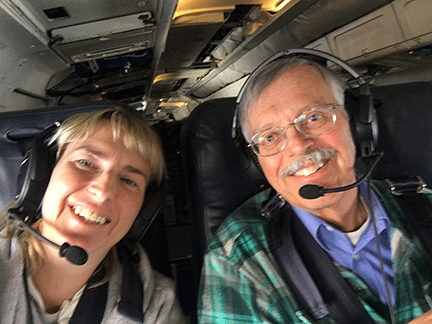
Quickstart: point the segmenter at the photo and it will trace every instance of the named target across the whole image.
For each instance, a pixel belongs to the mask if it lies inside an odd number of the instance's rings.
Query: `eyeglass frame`
[[[312,107],[304,111],[298,116],[294,120],[294,122],[288,124],[282,127],[274,126],[265,129],[255,134],[251,137],[251,142],[260,134],[269,130],[274,129],[279,129],[284,135],[285,140],[279,151],[272,154],[267,155],[263,155],[259,153],[259,149],[257,147],[260,143],[249,143],[248,145],[253,151],[257,156],[266,157],[272,156],[277,154],[283,150],[286,146],[287,142],[287,135],[284,130],[289,126],[294,125],[295,129],[302,134],[307,137],[314,137],[319,136],[329,131],[333,127],[336,122],[337,118],[336,112],[334,110],[342,105],[338,103],[330,105],[320,105]],[[329,109],[332,113],[332,125],[326,130],[321,133],[315,135],[311,135],[305,134],[298,128],[297,124],[301,121],[305,114],[318,108],[325,108]]]

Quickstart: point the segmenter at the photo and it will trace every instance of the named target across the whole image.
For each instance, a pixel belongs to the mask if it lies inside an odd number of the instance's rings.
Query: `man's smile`
[[[281,174],[283,177],[288,176],[308,176],[316,172],[326,164],[329,160],[336,152],[334,149],[325,148],[323,149],[316,149],[302,156],[298,157],[291,162],[290,165],[282,170]]]
[[[315,163],[308,167],[304,168],[301,169],[293,174],[295,176],[308,176],[318,171],[328,160],[322,160]]]

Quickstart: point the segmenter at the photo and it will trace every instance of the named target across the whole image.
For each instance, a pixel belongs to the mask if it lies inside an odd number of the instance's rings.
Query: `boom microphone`
[[[369,168],[368,172],[364,175],[357,181],[349,185],[341,187],[326,189],[321,186],[311,184],[302,186],[299,191],[300,197],[307,199],[315,199],[320,197],[327,193],[331,193],[345,191],[349,190],[361,184],[364,180],[368,178],[376,165],[383,155],[383,152],[377,152],[375,159]]]
[[[87,252],[83,249],[77,246],[71,246],[65,242],[61,246],[57,244],[43,236],[22,220],[20,218],[14,211],[12,208],[8,213],[8,217],[13,219],[19,222],[19,225],[29,232],[31,234],[41,241],[47,243],[55,248],[59,249],[59,253],[61,257],[65,257],[70,263],[77,265],[82,265],[86,263],[88,258]]]

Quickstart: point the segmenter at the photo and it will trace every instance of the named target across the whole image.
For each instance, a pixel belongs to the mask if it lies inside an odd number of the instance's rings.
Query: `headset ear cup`
[[[267,180],[262,169],[257,156],[250,147],[244,147],[244,149],[248,158],[250,166],[247,170],[247,174],[258,187],[262,189],[267,188],[269,185]]]
[[[17,185],[18,190],[16,198],[17,208],[20,212],[20,215],[26,215],[24,220],[31,225],[35,221],[39,210],[42,199],[48,185],[55,162],[56,150],[54,146],[50,147],[45,143],[47,139],[52,136],[53,132],[57,129],[57,124],[49,127],[36,136],[33,141],[21,164],[18,172]]]
[[[141,241],[152,224],[156,216],[162,207],[166,199],[168,191],[168,185],[165,179],[161,186],[157,186],[154,184],[150,184],[146,191],[143,204],[134,222],[129,231],[123,239],[131,243],[136,243]]]
[[[345,90],[345,108],[349,116],[351,132],[356,146],[356,157],[366,158],[370,157],[377,145],[378,141],[378,123],[375,110],[373,103],[372,96],[367,85],[363,85],[358,89]]]
[[[265,177],[256,155],[248,145],[239,126],[237,122],[238,105],[235,110],[234,115],[235,116],[233,125],[232,134],[232,140],[238,160],[240,163],[241,168],[245,171],[250,180],[258,186],[258,188],[263,189],[269,187],[268,182]]]
[[[361,147],[359,141],[359,137],[357,133],[357,126],[358,128],[357,121],[358,101],[356,96],[355,96],[351,90],[346,90],[344,94],[344,107],[348,115],[350,127],[351,134],[356,148],[356,157],[360,157],[361,155]]]

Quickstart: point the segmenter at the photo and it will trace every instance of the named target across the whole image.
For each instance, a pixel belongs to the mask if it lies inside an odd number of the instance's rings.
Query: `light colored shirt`
[[[71,300],[65,300],[62,304],[58,312],[50,314],[44,312],[40,312],[40,316],[43,317],[44,323],[48,323],[65,324],[69,323],[69,322],[72,317],[79,300],[83,293],[85,286],[83,286],[74,296]],[[37,289],[31,277],[27,275],[27,280],[28,284],[29,292],[32,298],[31,300],[39,305],[37,309],[42,310],[46,308],[42,297],[40,293]]]
[[[31,281],[27,281],[29,285],[30,298],[26,292],[24,277],[24,258],[21,247],[16,237],[6,239],[3,230],[0,235],[0,324],[6,324],[27,323],[30,315],[34,324],[61,323],[71,316],[76,306],[75,301],[81,296],[77,292],[72,301],[64,304],[57,314],[44,314],[44,305],[41,297]],[[144,323],[159,324],[172,323],[181,324],[186,323],[186,319],[183,315],[180,305],[176,297],[174,282],[151,268],[151,264],[146,252],[138,246],[140,260],[138,270],[143,286],[143,301],[142,310],[144,314]],[[137,319],[127,315],[118,308],[121,295],[122,279],[122,272],[121,268],[109,279],[108,293],[102,323],[107,324],[113,323],[130,324],[143,323]],[[30,299],[31,314],[29,312],[29,301]]]
[[[316,216],[293,206],[294,210],[305,226],[320,245],[330,256],[335,262],[352,271],[364,280],[377,295],[384,304],[388,304],[387,294],[384,283],[384,279],[381,272],[381,266],[376,243],[374,227],[372,221],[364,228],[358,240],[357,244],[353,244],[345,233],[336,229]],[[391,223],[382,205],[376,196],[372,191],[371,200],[371,205],[378,230],[381,254],[386,278],[390,293],[392,305],[395,305],[395,290],[393,282],[394,273],[392,266],[390,234],[391,228]],[[368,196],[366,184],[362,183],[359,187],[361,197],[368,207],[367,198]]]

